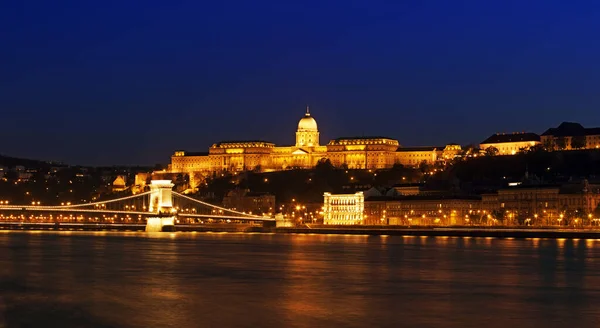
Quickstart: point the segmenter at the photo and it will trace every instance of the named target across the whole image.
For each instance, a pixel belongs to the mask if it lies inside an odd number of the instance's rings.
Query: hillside
[[[458,180],[463,188],[490,188],[499,187],[511,181],[520,181],[524,179],[526,174],[530,180],[548,183],[559,183],[574,179],[583,179],[596,180],[600,178],[600,150],[583,150],[581,151],[561,151],[549,152],[541,151],[519,154],[512,156],[486,156],[458,162],[450,167],[444,172],[437,175],[434,179],[440,181]]]
[[[7,168],[13,168],[16,166],[23,166],[27,168],[49,168],[53,166],[65,166],[64,164],[60,163],[45,162],[45,161],[29,159],[19,158],[4,155],[0,154],[0,166]]]

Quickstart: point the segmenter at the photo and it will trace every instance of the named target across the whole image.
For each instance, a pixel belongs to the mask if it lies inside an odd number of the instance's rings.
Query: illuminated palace
[[[319,161],[328,159],[333,165],[339,167],[346,166],[351,169],[376,169],[389,168],[397,163],[405,165],[418,165],[423,162],[431,163],[439,159],[454,157],[460,150],[460,145],[452,144],[442,147],[432,147],[402,148],[397,140],[390,138],[378,136],[368,137],[348,137],[333,139],[326,145],[320,145],[319,133],[317,123],[307,107],[305,115],[300,119],[296,133],[296,141],[294,146],[277,146],[273,143],[265,141],[240,141],[220,142],[211,146],[208,152],[202,153],[196,153],[181,151],[176,151],[171,158],[171,163],[168,170],[173,173],[202,174],[225,171],[241,171],[245,170],[276,171],[297,168],[313,168]]]

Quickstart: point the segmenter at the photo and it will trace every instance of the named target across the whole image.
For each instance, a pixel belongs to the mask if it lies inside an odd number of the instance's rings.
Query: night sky
[[[0,154],[89,165],[167,163],[174,150],[206,151],[210,145],[221,140],[260,139],[283,145],[293,144],[295,128],[308,103],[320,127],[322,144],[338,136],[382,135],[397,138],[403,146],[442,145],[449,142],[478,143],[494,132],[530,131],[539,133],[564,121],[577,121],[588,127],[600,127],[600,5],[590,1],[457,1],[439,0],[417,1],[175,1],[16,1],[0,1]]]

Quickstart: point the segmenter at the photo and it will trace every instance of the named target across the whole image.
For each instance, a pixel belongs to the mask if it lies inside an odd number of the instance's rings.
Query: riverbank
[[[270,227],[250,226],[242,224],[197,224],[193,225],[175,225],[175,232],[233,232],[238,233],[243,232],[264,233],[299,234],[357,235],[372,235],[442,237],[481,237],[504,238],[561,238],[600,239],[600,229],[578,229],[568,228],[564,229],[552,228],[535,228],[481,227],[359,227],[327,227],[321,226],[313,227],[275,228]],[[0,222],[0,230],[8,231],[15,230],[79,231],[136,231],[141,232],[145,231],[145,224],[107,224],[85,223],[34,223],[12,222]]]
[[[398,236],[451,237],[481,237],[504,238],[559,238],[600,239],[600,229],[588,230],[590,229],[566,229],[544,228],[500,228],[468,227],[452,228],[448,227],[442,228],[407,228],[402,228],[332,228],[278,228],[274,231],[278,233],[307,234],[323,234],[346,235],[379,235]]]
[[[140,232],[144,232],[146,228],[146,224],[137,224],[133,223],[123,224],[112,223],[108,224],[100,223],[74,223],[70,222],[50,223],[28,222],[0,222],[0,231],[16,231],[21,230],[30,231],[104,231],[127,232],[133,231]],[[191,224],[189,225],[176,225],[174,230],[178,232],[267,232],[272,233],[274,228],[264,228],[260,226],[255,226],[244,224]],[[172,232],[172,229],[167,230]]]

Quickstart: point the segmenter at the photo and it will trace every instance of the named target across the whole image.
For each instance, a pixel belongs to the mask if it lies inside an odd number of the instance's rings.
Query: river
[[[409,327],[596,327],[600,322],[600,240],[523,239],[277,234],[202,233],[28,232],[0,232],[0,327]]]

